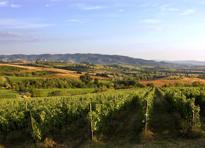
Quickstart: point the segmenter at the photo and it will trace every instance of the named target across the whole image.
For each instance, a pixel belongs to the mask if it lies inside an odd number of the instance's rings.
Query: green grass
[[[0,72],[18,72],[22,70],[26,70],[25,69],[16,67],[8,66],[0,66]]]
[[[42,77],[20,77],[12,76],[8,76],[9,79],[13,82],[19,82],[25,80],[33,80],[42,79]]]
[[[59,96],[65,96],[80,95],[91,93],[95,92],[95,89],[91,88],[82,88],[66,89],[57,89],[53,88],[55,89],[34,89],[32,92],[32,96],[35,97],[44,97]]]
[[[19,94],[16,92],[12,90],[0,89],[0,99],[11,99],[9,98],[15,99],[19,97]]]

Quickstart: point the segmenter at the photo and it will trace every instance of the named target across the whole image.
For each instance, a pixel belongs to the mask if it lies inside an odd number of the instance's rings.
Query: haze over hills
[[[34,61],[38,60],[47,61],[67,61],[77,63],[85,62],[95,64],[122,64],[137,65],[141,65],[160,66],[168,64],[168,63],[163,62],[159,62],[152,60],[146,60],[138,58],[134,58],[126,56],[116,55],[112,55],[94,54],[82,54],[76,53],[78,54],[48,54],[30,55],[21,54],[9,55],[0,55],[0,60],[3,61],[15,61],[19,60]]]
[[[166,61],[170,63],[180,64],[187,65],[200,66],[205,66],[205,61],[201,61],[189,60],[186,60],[182,61]]]
[[[33,61],[41,60],[42,61],[58,61],[80,63],[85,62],[93,64],[106,64],[104,65],[113,64],[121,64],[136,65],[145,66],[164,67],[169,67],[174,68],[182,66],[190,66],[195,65],[204,66],[205,64],[205,62],[195,61],[160,61],[148,60],[119,55],[114,55],[94,54],[82,54],[78,53],[76,54],[51,54],[27,55],[23,54],[5,55],[0,55],[0,60],[3,61],[16,61],[20,60]]]

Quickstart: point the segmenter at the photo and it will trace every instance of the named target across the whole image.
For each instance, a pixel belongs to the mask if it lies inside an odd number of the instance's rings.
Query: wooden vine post
[[[146,99],[146,106],[145,119],[145,125],[144,134],[145,136],[148,130],[148,101]]]
[[[91,99],[89,107],[90,111],[90,123],[91,137],[92,142],[94,140],[94,136],[93,125],[93,121],[92,108],[92,99]]]

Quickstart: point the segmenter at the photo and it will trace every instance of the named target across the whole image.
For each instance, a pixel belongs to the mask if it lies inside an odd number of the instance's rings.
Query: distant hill
[[[205,66],[205,61],[200,61],[186,60],[188,61],[184,60],[186,61],[173,61],[169,63],[181,64],[186,65],[200,66]]]
[[[68,61],[76,63],[80,63],[85,62],[95,64],[103,64],[107,65],[114,64],[121,64],[136,65],[145,66],[164,67],[174,68],[178,67],[178,65],[173,63],[165,62],[159,62],[152,60],[147,60],[125,56],[117,55],[112,55],[92,54],[49,54],[31,55],[18,54],[14,55],[0,55],[0,60],[3,61],[20,61],[18,60],[25,61],[23,60],[30,61],[35,61],[39,60],[44,61]]]
[[[7,61],[14,61],[21,60],[34,61],[38,60],[47,61],[70,61],[78,63],[85,62],[96,64],[123,64],[144,65],[157,64],[158,62],[150,60],[138,59],[125,56],[113,55],[92,54],[47,54],[35,55],[31,55],[17,54],[15,55],[0,55],[0,60]]]

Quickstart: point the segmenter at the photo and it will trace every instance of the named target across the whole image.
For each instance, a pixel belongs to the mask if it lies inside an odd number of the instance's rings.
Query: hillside
[[[136,65],[155,66],[170,66],[176,65],[163,62],[158,62],[151,60],[147,60],[136,58],[129,57],[125,56],[115,55],[111,55],[93,54],[50,54],[32,55],[27,55],[19,54],[17,55],[0,55],[0,60],[3,61],[15,61],[19,60],[34,61],[38,60],[49,61],[67,61],[77,63],[85,62],[95,64],[121,64]]]

